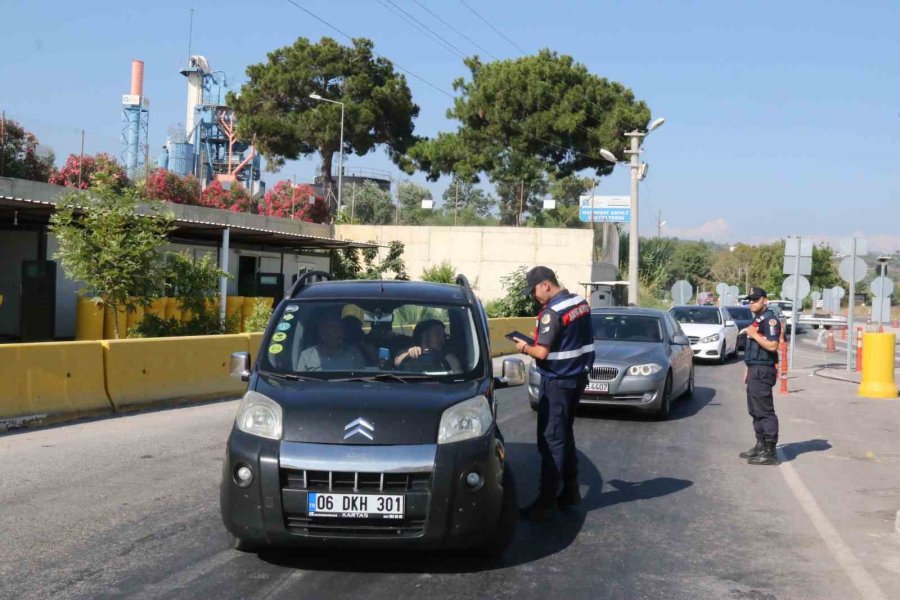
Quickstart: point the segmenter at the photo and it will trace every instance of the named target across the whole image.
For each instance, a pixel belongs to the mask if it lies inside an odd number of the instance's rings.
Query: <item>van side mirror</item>
[[[505,358],[502,364],[501,377],[495,379],[495,388],[500,389],[508,387],[520,386],[524,384],[526,380],[526,370],[524,361],[518,358]]]
[[[249,380],[251,372],[250,369],[250,356],[248,352],[236,352],[231,354],[230,372],[230,376],[245,382]]]

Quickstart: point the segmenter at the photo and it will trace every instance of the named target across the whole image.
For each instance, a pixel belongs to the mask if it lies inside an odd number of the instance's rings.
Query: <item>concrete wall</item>
[[[503,297],[506,293],[499,280],[521,265],[530,267],[540,263],[554,269],[561,283],[575,292],[584,293],[579,283],[590,279],[592,272],[593,231],[588,229],[565,229],[498,227],[448,227],[336,225],[335,237],[364,241],[373,241],[385,246],[395,239],[405,244],[404,259],[411,279],[420,279],[424,269],[448,260],[457,272],[466,275],[476,288],[476,294],[485,302]],[[382,257],[387,250],[381,249]]]

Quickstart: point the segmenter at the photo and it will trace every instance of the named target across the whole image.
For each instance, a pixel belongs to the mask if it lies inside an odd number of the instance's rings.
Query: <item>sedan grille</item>
[[[600,381],[610,381],[615,379],[618,374],[618,369],[613,367],[609,367],[593,366],[591,370],[590,377],[591,380]]]
[[[688,338],[691,344],[695,344],[699,342],[700,339],[699,336],[688,336]]]

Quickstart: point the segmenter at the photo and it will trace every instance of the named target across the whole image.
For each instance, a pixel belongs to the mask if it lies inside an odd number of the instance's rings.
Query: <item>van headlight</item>
[[[239,430],[249,434],[271,439],[280,440],[282,436],[282,407],[271,399],[254,391],[248,391],[244,396],[238,409],[235,421],[236,426]]]
[[[662,370],[662,366],[655,363],[649,363],[647,364],[636,365],[629,367],[628,372],[629,376],[649,376]]]
[[[718,341],[720,339],[720,335],[717,333],[703,338],[699,340],[699,343],[709,343]]]
[[[438,444],[443,444],[457,442],[481,436],[489,430],[493,419],[487,398],[482,395],[477,397],[461,402],[445,410],[441,418],[438,436]]]

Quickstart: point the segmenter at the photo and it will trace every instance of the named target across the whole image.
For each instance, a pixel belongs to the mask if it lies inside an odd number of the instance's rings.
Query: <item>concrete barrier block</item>
[[[32,415],[46,415],[50,417],[67,414],[76,416],[108,411],[111,407],[105,390],[103,372],[103,349],[101,341],[75,341],[0,345],[0,418],[4,419]]]
[[[230,356],[233,352],[248,351],[248,338],[242,334],[224,335],[120,340],[103,341],[107,390],[113,406],[118,410],[128,406],[145,405],[165,400],[213,398],[242,394],[247,384],[229,376]]]
[[[97,304],[93,299],[80,296],[77,298],[76,311],[76,331],[75,340],[82,341],[99,340],[103,339],[104,327],[104,309],[102,304]]]

